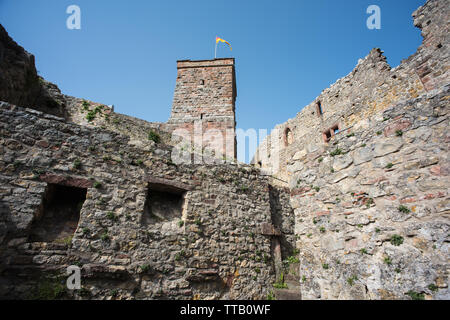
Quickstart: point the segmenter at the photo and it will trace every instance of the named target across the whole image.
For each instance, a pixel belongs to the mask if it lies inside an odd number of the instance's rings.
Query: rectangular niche
[[[152,224],[176,220],[180,220],[182,216],[183,208],[185,200],[185,195],[187,190],[173,185],[158,183],[149,183],[148,185],[142,221],[144,225],[148,224]]]
[[[34,217],[30,233],[30,240],[34,242],[45,242],[62,241],[72,236],[76,230],[79,221],[81,209],[86,198],[87,188],[72,187],[49,183],[46,188],[42,202]]]

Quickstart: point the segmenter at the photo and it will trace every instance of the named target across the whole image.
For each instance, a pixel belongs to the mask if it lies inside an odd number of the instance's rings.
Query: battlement
[[[186,68],[195,68],[214,67],[233,66],[234,68],[235,63],[235,59],[233,58],[217,58],[213,60],[178,60],[177,63],[177,69]]]

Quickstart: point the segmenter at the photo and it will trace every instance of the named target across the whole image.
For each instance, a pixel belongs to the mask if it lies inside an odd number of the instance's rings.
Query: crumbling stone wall
[[[450,138],[448,132],[449,86],[443,92],[434,91],[426,95],[400,103],[367,120],[358,128],[336,137],[334,141],[319,152],[308,152],[292,162],[296,167],[294,177],[291,181],[291,204],[295,209],[297,244],[300,251],[300,268],[302,299],[391,299],[420,298],[449,299],[448,284],[448,252],[449,208],[448,179],[450,164],[448,153]]]
[[[415,26],[421,28],[424,39],[417,52],[392,70],[379,49],[372,50],[349,75],[339,80],[299,113],[296,117],[276,127],[278,131],[267,138],[259,148],[253,163],[263,169],[274,169],[276,181],[291,189],[291,204],[295,212],[295,233],[300,254],[299,274],[302,299],[403,299],[407,298],[448,299],[448,246],[449,212],[448,177],[450,165],[448,157],[449,141],[448,133],[449,89],[449,10],[448,1],[430,0],[413,14]],[[275,167],[277,157],[280,165]]]
[[[52,95],[54,90],[53,86],[40,77],[38,75],[35,65],[35,59],[33,55],[27,52],[10,37],[1,24],[0,27],[0,101],[7,101],[22,106],[29,107],[52,114],[60,116],[64,116],[64,109],[63,102]]]
[[[296,117],[276,126],[277,131],[266,138],[258,149],[253,162],[255,164],[261,163],[260,167],[272,170],[278,178],[287,182],[291,175],[287,165],[290,160],[298,156],[297,152],[306,148],[309,152],[317,150],[318,146],[324,143],[324,132],[328,132],[336,125],[339,129],[339,133],[345,131],[361,121],[401,101],[417,97],[429,91],[449,83],[450,78],[448,74],[449,58],[449,10],[448,1],[431,0],[413,13],[414,25],[422,29],[423,42],[415,54],[405,60],[397,67],[392,69],[387,62],[380,49],[373,49],[368,56],[360,60],[353,71],[322,92],[316,99],[298,113]],[[287,128],[291,132],[294,141],[290,144],[285,144]],[[323,113],[317,111],[319,102]],[[277,153],[277,157],[268,155]]]
[[[0,111],[0,177],[1,181],[0,260],[0,296],[6,298],[42,297],[77,298],[200,299],[216,298],[243,299],[260,299],[266,297],[275,279],[274,263],[271,245],[273,235],[263,231],[272,224],[268,178],[259,175],[258,170],[246,165],[175,165],[171,160],[171,147],[144,139],[140,147],[130,143],[129,137],[95,127],[80,126],[50,115],[1,102]],[[78,225],[73,236],[49,242],[30,241],[34,222],[41,207],[43,197],[48,183],[86,189],[86,199],[82,205]],[[175,218],[151,219],[143,224],[149,185],[184,191],[184,203],[180,216]],[[82,290],[68,292],[60,282],[67,266],[75,264],[82,268]],[[280,190],[280,198],[286,199],[285,191]]]

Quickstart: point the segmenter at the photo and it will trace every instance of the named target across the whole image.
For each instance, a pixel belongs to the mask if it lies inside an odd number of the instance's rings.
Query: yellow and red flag
[[[225,40],[218,37],[216,37],[216,45],[220,42],[222,42],[228,44],[230,48],[231,51],[232,49],[232,48],[230,44],[230,43]]]

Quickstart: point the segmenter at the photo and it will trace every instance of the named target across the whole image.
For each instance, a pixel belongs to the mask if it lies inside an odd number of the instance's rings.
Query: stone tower
[[[177,77],[171,114],[168,124],[174,129],[186,129],[197,142],[201,141],[202,147],[208,147],[212,146],[228,159],[236,159],[235,116],[236,84],[235,75],[234,58],[224,58],[220,59],[192,61],[188,60],[177,61]],[[218,133],[223,138],[217,139]]]

